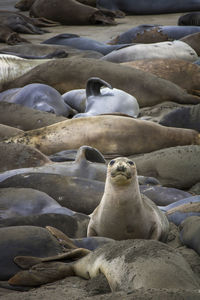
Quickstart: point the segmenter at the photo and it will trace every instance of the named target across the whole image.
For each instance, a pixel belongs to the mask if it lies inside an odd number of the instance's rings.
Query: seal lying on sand
[[[34,17],[44,17],[51,20],[67,25],[76,25],[99,24],[116,25],[116,22],[114,20],[115,14],[109,11],[105,10],[101,10],[78,2],[74,0],[67,0],[63,2],[63,0],[36,0],[31,7],[30,11],[30,15]]]
[[[102,236],[112,238],[116,240],[133,239],[139,238],[160,240],[164,241],[167,239],[169,228],[169,224],[165,216],[150,199],[145,196],[140,194],[135,163],[131,160],[125,157],[121,157],[114,160],[111,160],[108,166],[104,193],[100,203],[91,215],[91,218],[88,227],[87,236]]]
[[[24,134],[9,138],[4,142],[9,143],[11,142],[24,144],[37,148],[45,154],[49,155],[63,150],[76,149],[83,145],[87,145],[97,149],[104,155],[118,156],[122,155],[123,156],[154,151],[163,148],[181,145],[195,144],[200,145],[200,136],[198,132],[192,129],[172,128],[159,125],[153,122],[140,120],[128,117],[113,115],[102,115],[100,116],[96,116],[74,119],[61,122],[45,127],[27,132]]]
[[[25,42],[27,43],[29,42],[25,39],[21,37],[20,36],[19,34],[15,32],[7,26],[3,25],[0,24],[0,42],[4,42],[10,45],[14,45],[22,42],[25,43]]]

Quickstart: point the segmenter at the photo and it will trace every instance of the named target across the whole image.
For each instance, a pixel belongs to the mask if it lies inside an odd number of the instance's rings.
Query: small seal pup
[[[112,238],[116,240],[135,239],[152,239],[166,241],[169,229],[169,224],[165,216],[150,199],[145,196],[140,194],[139,186],[137,176],[136,164],[131,160],[125,157],[120,157],[110,161],[108,165],[104,193],[100,203],[90,216],[91,218],[88,227],[87,236],[102,236]]]

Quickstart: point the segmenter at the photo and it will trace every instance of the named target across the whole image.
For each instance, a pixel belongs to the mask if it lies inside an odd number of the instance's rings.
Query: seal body
[[[184,26],[185,25],[200,26],[200,12],[191,12],[193,13],[189,13],[182,16],[178,19],[178,25]]]
[[[115,10],[121,10],[127,13],[128,14],[154,14],[169,13],[184,12],[191,11],[200,10],[200,2],[197,0],[179,0],[175,2],[172,0],[167,1],[163,0],[153,0],[151,1],[147,0],[143,0],[139,2],[136,0],[110,0],[112,1],[104,0],[97,0],[97,7],[106,8],[106,9]]]
[[[123,157],[120,157],[114,160],[111,160],[108,166],[104,193],[99,205],[91,215],[90,223],[89,221],[87,236],[102,236],[112,238],[118,240],[142,238],[145,239],[153,239],[165,241],[168,234],[169,225],[165,216],[150,199],[140,194],[135,163],[127,158]]]

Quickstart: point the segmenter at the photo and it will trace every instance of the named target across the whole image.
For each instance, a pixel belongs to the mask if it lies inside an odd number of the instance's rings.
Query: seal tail
[[[101,87],[105,86],[111,89],[112,89],[112,86],[110,84],[103,80],[97,77],[92,77],[88,79],[86,87],[86,96],[87,98],[91,96],[96,96],[101,95],[100,88],[101,90]]]

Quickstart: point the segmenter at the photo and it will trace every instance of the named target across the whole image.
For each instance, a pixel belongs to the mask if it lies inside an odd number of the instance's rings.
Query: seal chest
[[[118,158],[110,161],[108,167],[104,193],[100,203],[91,215],[91,218],[88,227],[87,236],[103,236],[119,240],[140,238],[149,239],[165,240],[167,237],[169,225],[166,217],[152,201],[140,193],[137,177],[137,172],[135,163],[130,159],[123,157]]]

